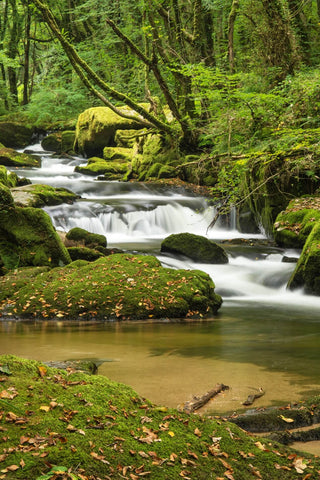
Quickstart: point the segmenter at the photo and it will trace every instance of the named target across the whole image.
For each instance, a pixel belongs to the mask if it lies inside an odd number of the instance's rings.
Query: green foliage
[[[27,106],[26,111],[31,122],[38,126],[48,126],[53,125],[57,126],[61,125],[62,126],[69,122],[75,123],[78,115],[90,104],[87,94],[80,88],[75,89],[71,86],[61,87],[43,88],[39,89],[34,94],[31,101]]]

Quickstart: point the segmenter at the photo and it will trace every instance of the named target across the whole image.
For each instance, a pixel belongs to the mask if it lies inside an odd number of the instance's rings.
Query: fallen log
[[[242,404],[246,406],[251,405],[252,405],[254,401],[258,398],[262,397],[265,393],[261,386],[258,390],[258,393],[254,394],[252,394],[248,396],[246,401],[242,403]]]
[[[200,397],[194,397],[194,399],[190,401],[185,402],[184,406],[183,407],[183,411],[187,413],[191,413],[199,409],[207,403],[211,399],[219,393],[230,388],[227,386],[223,384],[216,384],[216,386],[211,390],[205,394]]]

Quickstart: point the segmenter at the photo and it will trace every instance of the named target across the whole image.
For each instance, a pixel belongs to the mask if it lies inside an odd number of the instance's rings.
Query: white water
[[[304,295],[302,291],[289,292],[286,288],[286,284],[296,264],[280,262],[284,255],[298,256],[298,252],[285,252],[278,249],[255,250],[245,245],[240,249],[227,247],[230,261],[228,265],[218,265],[196,264],[188,260],[168,257],[160,254],[160,245],[162,240],[172,233],[188,232],[206,236],[211,239],[219,241],[237,238],[264,238],[264,234],[254,235],[246,235],[238,232],[235,228],[235,218],[231,218],[228,226],[218,221],[214,228],[207,232],[207,228],[215,214],[214,207],[208,205],[207,200],[173,188],[139,183],[108,182],[74,172],[74,166],[87,163],[83,158],[65,159],[58,159],[42,152],[40,146],[32,146],[33,151],[42,155],[42,168],[17,171],[18,175],[27,177],[34,183],[43,183],[57,187],[68,188],[82,197],[72,205],[63,205],[45,208],[57,229],[67,231],[74,227],[80,227],[95,233],[105,234],[109,246],[138,251],[151,252],[158,255],[164,265],[174,268],[200,269],[208,273],[213,279],[216,285],[216,291],[223,296],[224,302],[221,312],[236,308],[241,310],[254,307],[257,311],[257,315],[262,317],[268,309],[278,307],[282,313],[286,310],[291,315],[304,313],[320,319],[320,298]]]

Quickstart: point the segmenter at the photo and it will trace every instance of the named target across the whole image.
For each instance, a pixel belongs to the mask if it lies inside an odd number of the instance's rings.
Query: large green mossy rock
[[[18,167],[40,167],[41,161],[40,157],[33,155],[25,153],[20,153],[16,151],[11,148],[0,147],[0,165]]]
[[[292,275],[288,283],[288,288],[292,290],[303,288],[306,294],[320,295],[320,222],[318,221],[309,235],[301,254],[295,270]]]
[[[161,245],[161,252],[185,255],[196,262],[203,263],[223,264],[228,263],[228,256],[222,247],[202,236],[188,233],[182,233],[178,234],[173,234],[164,239]]]
[[[9,148],[22,148],[30,144],[32,139],[33,132],[33,128],[23,125],[11,122],[0,122],[0,142],[4,145]]]
[[[280,212],[276,219],[274,226],[274,239],[279,246],[286,248],[292,248],[301,249],[305,244],[316,223],[320,221],[320,197],[304,197],[302,198],[292,200],[284,211]]]
[[[0,183],[10,188],[16,187],[22,185],[26,185],[31,183],[29,179],[23,178],[18,177],[16,173],[8,171],[4,165],[0,165]]]
[[[303,248],[299,260],[293,273],[288,283],[288,288],[292,290],[303,288],[306,293],[316,295],[320,295],[320,197],[309,197],[292,200],[286,210],[280,213],[277,218],[274,229],[274,234],[276,242],[281,246],[288,248]]]
[[[107,107],[94,107],[86,110],[80,114],[77,122],[75,140],[75,148],[77,152],[86,156],[91,156],[102,155],[104,147],[115,145],[115,137],[117,130],[138,130],[142,128],[139,122],[139,118],[135,112],[126,106],[118,108],[125,113],[136,116],[137,121],[127,119],[120,116]]]
[[[41,145],[44,150],[54,152],[59,154],[62,153],[71,153],[73,152],[75,137],[75,131],[63,131],[61,132],[56,132],[48,135],[42,140]]]
[[[79,196],[64,188],[56,188],[51,186],[39,184],[32,184],[11,189],[11,193],[17,206],[28,207],[42,207],[46,205],[58,205],[64,203],[73,203]]]
[[[63,268],[57,268],[37,276],[32,283],[18,290],[5,308],[6,315],[12,311],[20,316],[53,318],[57,316],[68,318],[76,318],[80,317],[101,319],[129,319],[168,318],[182,318],[189,316],[211,314],[218,310],[222,302],[221,297],[214,292],[214,283],[207,273],[196,270],[175,270],[162,267],[158,259],[152,256],[115,254],[90,263],[79,260]],[[1,280],[1,290],[6,291],[6,278]],[[11,289],[11,282],[9,278],[7,287]]]
[[[71,259],[66,249],[62,243],[53,226],[50,218],[42,209],[15,207],[9,189],[0,186],[0,201],[6,199],[6,206],[1,208],[0,215],[0,258],[5,269],[9,270],[24,266],[38,266],[43,265],[53,267],[70,263]]]
[[[87,165],[83,166],[76,166],[75,171],[82,174],[87,175],[93,176],[104,175],[105,178],[109,180],[117,180],[122,179],[127,172],[130,168],[130,163],[123,160],[118,160],[108,161],[104,159],[97,157],[93,157],[88,160]]]
[[[103,158],[107,161],[119,161],[131,162],[133,154],[133,150],[129,148],[115,147],[105,147],[103,150]]]
[[[0,423],[4,438],[1,467],[7,480],[15,480],[110,479],[121,479],[136,480],[146,478],[152,480],[177,480],[182,478],[196,480],[222,479],[253,480],[258,478],[266,480],[317,480],[320,463],[318,456],[301,453],[267,439],[250,435],[236,425],[221,418],[189,414],[153,404],[130,387],[113,381],[102,375],[87,375],[72,368],[68,371],[51,367],[41,362],[19,358],[11,355],[1,355],[0,364],[10,375],[2,374],[2,413]]]
[[[104,235],[92,233],[84,229],[76,227],[68,231],[66,235],[66,240],[73,241],[88,247],[94,247],[99,246],[105,248],[107,244],[107,240]]]

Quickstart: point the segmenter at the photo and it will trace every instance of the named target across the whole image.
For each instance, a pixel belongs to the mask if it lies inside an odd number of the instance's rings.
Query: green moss
[[[0,148],[0,164],[7,166],[15,166],[19,167],[23,166],[30,167],[39,167],[41,162],[40,158],[36,156],[29,154],[16,152],[16,151],[10,148]]]
[[[84,229],[77,227],[76,227],[72,229],[66,234],[66,239],[71,240],[82,243],[87,246],[97,246],[106,247],[107,241],[106,237],[104,235],[91,233]]]
[[[119,130],[119,128],[116,132],[115,137],[115,142],[118,147],[129,148],[133,148],[140,137],[145,135],[146,133],[146,129],[138,130]]]
[[[221,419],[205,419],[198,415],[190,415],[163,407],[158,407],[143,399],[131,388],[98,375],[90,376],[79,372],[68,374],[64,371],[48,367],[39,362],[21,359],[13,356],[0,356],[0,363],[9,369],[11,373],[2,383],[3,390],[10,393],[12,398],[0,400],[1,412],[0,424],[5,433],[6,441],[1,466],[8,480],[36,479],[56,466],[66,469],[73,478],[149,478],[160,480],[187,478],[194,480],[206,480],[210,478],[234,478],[238,480],[250,480],[258,477],[275,480],[296,478],[293,451],[271,441],[248,435],[237,426]],[[302,473],[312,480],[317,478],[320,465],[319,458],[306,454],[300,456],[306,466]],[[17,469],[7,468],[17,464]]]
[[[159,261],[155,257],[115,254],[90,263],[77,265],[77,268],[57,268],[36,277],[32,285],[27,285],[19,290],[11,299],[11,304],[5,307],[7,313],[13,310],[18,315],[29,317],[33,316],[49,318],[53,318],[58,315],[67,318],[75,318],[79,317],[103,319],[139,319],[168,317],[173,318],[179,318],[194,315],[204,315],[211,312],[216,312],[221,304],[221,298],[214,293],[214,284],[209,276],[203,272],[199,271],[174,270],[162,267]],[[2,285],[5,291],[5,280]]]
[[[115,135],[118,130],[137,130],[141,129],[141,125],[139,123],[139,119],[137,122],[121,117],[107,107],[94,107],[86,110],[81,114],[79,116],[76,128],[75,148],[77,152],[88,156],[101,155],[104,147],[115,145]],[[124,113],[133,115],[134,117],[135,113],[130,108],[125,106],[120,108]]]
[[[105,147],[103,150],[103,157],[106,161],[110,162],[111,161],[119,161],[131,162],[133,153],[132,149],[119,147]]]
[[[61,145],[61,132],[58,132],[47,135],[45,138],[44,137],[41,143],[42,148],[47,151],[51,151],[57,153],[61,153],[62,150]]]
[[[73,153],[74,149],[75,137],[75,131],[71,130],[66,130],[61,133],[61,151],[64,153]]]
[[[292,275],[288,283],[288,287],[293,290],[299,288],[303,288],[307,294],[320,295],[320,221],[317,221],[308,237],[301,254],[295,270]]]
[[[16,173],[8,171],[5,166],[1,165],[0,166],[0,183],[10,188],[16,187],[17,185],[21,184],[21,178],[20,180]]]
[[[186,256],[197,262],[204,263],[210,263],[223,264],[228,263],[228,258],[226,253],[222,247],[204,237],[188,233],[182,233],[180,234],[173,234],[164,239],[161,245],[161,252],[179,253]]]
[[[33,132],[33,128],[18,123],[10,122],[0,122],[0,142],[7,147],[12,148],[21,148],[26,146],[30,144],[31,142]]]
[[[45,205],[58,205],[64,203],[71,203],[76,200],[78,196],[72,192],[66,189],[62,188],[57,188],[46,185],[38,184],[33,184],[12,189],[11,191],[16,205],[21,206],[38,207],[42,207]]]
[[[103,256],[104,255],[96,250],[85,247],[68,247],[68,252],[70,256],[72,261],[79,260],[77,259],[82,259],[89,262],[94,261]]]
[[[9,188],[2,183],[0,183],[0,208],[1,206],[0,213],[0,220],[1,218],[1,214],[5,212],[14,206],[14,201]]]
[[[106,178],[110,178],[112,176],[117,175],[120,177],[126,173],[128,169],[128,163],[123,161],[107,161],[98,157],[93,157],[88,160],[87,166],[76,166],[74,170],[80,173],[94,176],[101,175],[105,175]]]
[[[32,283],[35,277],[41,273],[49,271],[49,267],[24,267],[8,273],[4,276],[0,278],[0,301],[2,301],[9,297],[13,296],[15,292],[26,285]]]
[[[32,208],[25,208],[15,207],[1,212],[0,219],[0,256],[5,266],[9,269],[16,268],[20,266],[37,266],[41,265],[56,266],[60,264],[66,264],[70,262],[70,257],[66,249],[63,245],[52,224],[50,218],[43,210]]]

